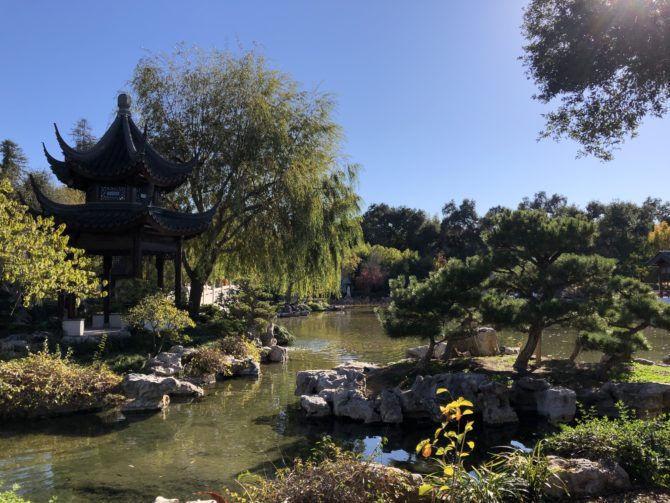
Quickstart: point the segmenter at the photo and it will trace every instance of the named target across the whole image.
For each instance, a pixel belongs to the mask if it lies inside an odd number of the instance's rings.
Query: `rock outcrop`
[[[318,370],[298,372],[296,378],[296,395],[301,396],[301,407],[310,415],[314,415],[315,404],[323,405],[320,400],[307,401],[307,396],[320,398],[332,407],[333,415],[367,422],[401,423],[405,417],[428,417],[436,421],[441,419],[440,405],[444,404],[446,397],[436,395],[437,388],[448,388],[454,397],[462,396],[472,401],[477,412],[481,412],[485,423],[490,424],[500,424],[518,421],[518,417],[510,405],[508,390],[503,384],[494,382],[483,374],[465,373],[440,374],[435,376],[418,376],[409,390],[391,389],[382,390],[377,396],[367,396],[365,372],[360,371],[360,367],[339,367],[332,370]]]
[[[131,412],[154,411],[163,409],[169,402],[169,397],[194,398],[204,396],[203,389],[191,383],[170,377],[164,377],[140,374],[127,374],[121,384],[122,392],[129,399],[122,407],[122,412]]]
[[[428,417],[437,422],[441,419],[440,405],[444,404],[445,398],[435,394],[439,388],[446,388],[454,398],[462,396],[473,403],[476,411],[482,413],[483,421],[488,424],[498,424],[509,423],[518,421],[518,416],[511,407],[507,388],[502,384],[491,381],[489,377],[483,374],[473,373],[447,373],[431,376],[418,376],[409,390],[400,392],[403,414],[418,417]]]
[[[585,388],[578,391],[578,399],[588,409],[593,407],[598,415],[612,417],[618,417],[617,402],[621,402],[628,408],[632,409],[641,417],[652,417],[670,411],[670,384],[665,384],[648,382],[632,383],[616,383],[608,382],[597,388]]]
[[[317,395],[312,396],[302,395],[300,403],[302,408],[309,417],[326,417],[332,415],[331,405],[323,398]]]
[[[457,353],[475,357],[495,356],[501,353],[497,335],[494,329],[487,327],[481,327],[474,336],[462,339],[456,340],[454,344],[454,348]],[[428,350],[429,345],[425,345],[406,349],[406,357],[419,359],[423,358]],[[434,347],[433,354],[433,358],[442,359],[446,350],[447,342],[441,342]]]
[[[270,350],[267,357],[269,362],[282,363],[286,363],[288,360],[288,352],[287,348],[278,345],[270,346]]]
[[[564,387],[551,386],[547,380],[524,376],[515,382],[511,391],[511,400],[515,408],[520,412],[527,414],[535,414],[546,419],[553,424],[569,422],[573,419],[576,412],[576,392]]]
[[[608,465],[598,462],[585,459],[566,459],[554,456],[548,456],[549,467],[554,473],[550,477],[548,485],[545,490],[546,495],[555,498],[565,498],[567,493],[572,498],[582,498],[592,496],[598,496],[627,490],[631,488],[629,476],[622,467],[614,463]]]

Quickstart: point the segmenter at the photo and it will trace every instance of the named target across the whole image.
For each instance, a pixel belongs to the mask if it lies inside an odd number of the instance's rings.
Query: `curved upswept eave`
[[[147,219],[148,209],[146,205],[137,202],[117,203],[112,204],[101,202],[70,205],[56,202],[44,194],[31,174],[30,181],[43,215],[49,217],[54,217],[57,223],[64,223],[68,229],[95,232],[112,232],[125,230],[142,226]]]
[[[181,213],[157,207],[148,206],[148,222],[159,234],[174,236],[182,236],[185,238],[193,237],[203,232],[210,225],[217,208],[216,206],[202,213],[188,214]]]
[[[56,124],[54,123],[56,138],[66,160],[70,160],[82,163],[89,163],[93,162],[102,155],[112,145],[121,125],[121,117],[117,115],[115,119],[100,140],[90,148],[83,151],[78,150],[70,146],[62,137]]]
[[[69,187],[73,183],[73,179],[71,171],[66,162],[58,160],[51,155],[48,151],[44,143],[42,143],[44,153],[53,173],[58,179],[60,181]]]
[[[158,186],[165,188],[175,188],[185,182],[198,161],[197,155],[185,163],[174,162],[166,159],[146,141],[146,131],[142,133],[132,119],[129,118],[128,123],[131,132],[131,136],[135,141],[137,145],[141,145],[141,149],[144,157],[144,176]]]

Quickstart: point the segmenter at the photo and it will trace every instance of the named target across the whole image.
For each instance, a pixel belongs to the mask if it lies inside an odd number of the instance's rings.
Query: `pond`
[[[295,374],[299,370],[329,368],[352,359],[385,363],[403,358],[406,347],[422,344],[416,338],[392,339],[385,336],[371,309],[359,308],[342,312],[313,314],[308,317],[280,320],[297,335],[297,343],[290,349],[288,365],[264,365],[260,379],[237,378],[220,383],[209,389],[204,399],[194,403],[173,403],[165,413],[129,417],[125,422],[107,424],[96,415],[84,415],[27,423],[0,426],[0,481],[10,484],[20,483],[24,495],[39,503],[57,495],[59,503],[100,501],[111,502],[151,502],[158,494],[187,501],[192,492],[200,490],[218,491],[223,485],[235,487],[235,476],[247,470],[270,472],[295,456],[306,454],[323,435],[327,434],[361,452],[373,453],[383,436],[389,440],[377,459],[385,463],[418,468],[412,449],[434,426],[367,426],[345,421],[312,421],[305,419],[296,406],[298,398],[294,396]],[[503,445],[513,438],[527,438],[530,433],[521,427],[479,431],[479,443],[484,446]],[[571,351],[574,334],[555,331],[547,335],[543,352],[564,357]],[[649,336],[656,349],[642,356],[657,358],[670,353],[664,332],[651,332]],[[512,345],[520,335],[503,333],[502,343]],[[595,355],[584,354],[586,359],[596,359]]]

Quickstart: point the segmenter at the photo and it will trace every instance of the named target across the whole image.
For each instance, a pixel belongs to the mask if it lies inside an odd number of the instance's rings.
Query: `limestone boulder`
[[[597,388],[585,388],[578,391],[578,399],[588,408],[594,407],[598,415],[613,417],[618,416],[617,402],[621,402],[628,408],[633,409],[640,417],[652,417],[670,411],[670,384],[665,384],[648,382],[632,383],[616,383],[608,382]]]
[[[366,423],[381,422],[381,416],[377,410],[375,401],[367,399],[361,390],[355,389],[338,388],[333,395],[333,412],[335,416],[342,417],[347,417],[356,420],[364,421]]]
[[[251,358],[238,359],[233,357],[229,357],[228,363],[230,364],[231,370],[233,376],[241,376],[258,377],[261,371],[259,362],[258,362]]]
[[[608,465],[598,462],[585,459],[566,459],[554,456],[548,456],[549,468],[554,472],[545,491],[546,495],[553,498],[565,498],[567,492],[571,499],[597,496],[629,490],[631,486],[628,474],[617,464],[613,463]]]
[[[513,405],[518,412],[526,414],[534,414],[545,418],[550,422],[554,424],[569,422],[573,419],[576,411],[576,393],[571,389],[553,386],[545,379],[524,376],[515,382],[511,391],[511,400]]]
[[[461,353],[468,353],[474,357],[497,356],[500,352],[498,337],[496,332],[493,328],[487,327],[480,327],[475,335],[464,339],[460,339],[455,342],[455,349]]]
[[[286,363],[288,360],[288,352],[287,348],[277,345],[273,346],[268,354],[268,360],[271,362],[282,363]]]
[[[497,382],[488,382],[480,385],[476,401],[482,414],[482,419],[484,423],[494,425],[518,422],[518,415],[512,407],[510,403],[509,392],[506,386]]]
[[[147,362],[147,368],[153,373],[159,376],[167,377],[176,375],[183,370],[182,357],[182,353],[172,352],[161,352]]]
[[[317,395],[303,395],[300,399],[301,408],[306,412],[307,416],[312,417],[326,417],[332,415],[331,406],[325,399]]]
[[[396,424],[402,423],[403,419],[402,408],[400,398],[397,394],[390,390],[383,390],[380,395],[380,406],[379,411],[382,422]]]
[[[169,402],[169,397],[192,398],[201,397],[204,393],[203,389],[189,382],[179,380],[172,377],[162,377],[153,375],[135,374],[127,374],[121,384],[121,389],[128,400],[122,406],[122,412],[136,412],[162,410]]]
[[[506,422],[516,422],[518,418],[510,406],[508,391],[506,387],[499,383],[493,383],[487,375],[476,373],[447,373],[431,376],[418,376],[409,390],[400,392],[400,398],[404,417],[428,417],[434,421],[439,422],[442,416],[440,408],[450,397],[457,398],[462,396],[473,403],[475,411],[481,413],[485,422],[493,424],[500,424]],[[449,390],[450,395],[436,395],[436,391],[441,388],[445,388]]]
[[[536,394],[537,415],[546,418],[551,424],[567,423],[573,420],[576,412],[576,394],[574,390],[563,387],[551,387]]]
[[[297,372],[296,377],[296,385],[295,396],[319,394],[322,390],[343,388],[348,389],[364,389],[366,384],[365,374],[355,369],[349,369],[344,367],[331,370],[309,370]]]

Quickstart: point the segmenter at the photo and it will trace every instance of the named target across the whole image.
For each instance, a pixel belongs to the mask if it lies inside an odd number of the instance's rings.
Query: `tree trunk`
[[[442,361],[446,361],[452,358],[455,350],[455,341],[453,337],[448,337],[446,347],[443,355],[442,356]]]
[[[293,283],[292,282],[288,284],[287,290],[285,296],[285,306],[289,306],[291,304],[292,300]]]
[[[205,282],[201,280],[195,275],[190,278],[189,308],[188,309],[190,317],[193,318],[197,316],[201,305],[202,295],[204,290]]]
[[[569,357],[570,362],[575,362],[577,357],[578,357],[581,352],[582,348],[582,346],[579,340],[579,339],[575,341],[575,346],[573,350],[573,351]]]
[[[436,345],[435,338],[431,336],[427,352],[419,361],[417,366],[420,370],[426,368],[430,361],[433,356],[433,353]]]
[[[520,372],[525,372],[527,369],[529,360],[535,351],[541,339],[542,333],[542,329],[541,325],[533,324],[530,329],[527,342],[520,352],[514,364],[514,369]]]

